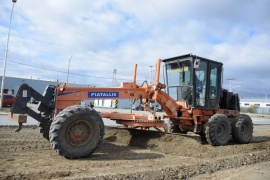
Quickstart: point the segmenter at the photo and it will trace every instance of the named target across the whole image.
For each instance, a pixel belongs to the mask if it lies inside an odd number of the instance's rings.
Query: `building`
[[[256,105],[257,107],[266,108],[270,108],[270,100],[266,99],[240,99],[240,107],[250,107],[248,106]]]
[[[46,87],[46,86],[50,85],[54,85],[61,84],[61,82],[53,81],[44,80],[34,79],[19,78],[13,77],[5,77],[4,89],[4,93],[16,95],[18,90],[21,85],[25,83],[32,87],[37,91],[42,94],[44,91]],[[0,80],[2,83],[2,76],[0,76]],[[0,86],[1,88],[1,83]]]
[[[20,86],[25,83],[32,87],[34,89],[42,95],[45,89],[48,85],[60,85],[64,82],[54,81],[52,81],[36,79],[16,78],[17,77],[5,77],[4,92],[4,93],[9,94],[16,95],[18,91]],[[95,100],[95,102],[94,102],[96,106],[107,107],[115,107],[115,101],[113,100]],[[118,103],[117,107],[120,108],[129,108],[130,106],[129,100],[119,100]],[[72,86],[79,86],[84,87],[88,85],[86,85],[70,83],[67,85]],[[83,102],[87,105],[94,101],[92,100],[83,100]],[[2,76],[0,76],[0,81],[2,81]],[[1,87],[1,82],[0,84],[0,89]]]
[[[35,79],[20,78],[14,77],[5,77],[4,89],[4,93],[16,95],[20,86],[23,84],[27,84],[37,91],[38,92],[42,94],[47,86],[50,85],[61,85],[63,82],[58,81]],[[71,83],[67,84],[70,86],[87,86],[85,85]],[[2,83],[2,76],[0,76],[0,80]],[[1,87],[1,82],[0,84],[0,89]]]
[[[266,99],[240,99],[240,106],[241,110],[246,109],[253,106],[254,107],[255,105],[257,113],[260,114],[270,114],[270,99],[269,101],[266,97]]]

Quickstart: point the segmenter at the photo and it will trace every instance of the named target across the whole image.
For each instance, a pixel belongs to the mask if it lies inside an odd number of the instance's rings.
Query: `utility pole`
[[[113,72],[113,78],[112,83],[112,87],[117,87],[117,78],[116,80],[117,69],[114,69]]]
[[[11,23],[13,12],[14,6],[17,1],[18,0],[12,0],[13,4],[10,18],[9,25],[8,35],[6,49],[5,55],[4,66],[3,75],[2,77],[1,90],[0,105],[0,109],[2,109],[3,95],[4,90],[5,76],[6,70],[6,66],[8,55],[8,51],[9,41],[10,31]]]
[[[230,85],[229,92],[232,92],[232,81],[236,79],[234,78],[228,78],[227,80],[229,81]]]
[[[112,87],[117,87],[117,78],[116,80],[117,69],[114,69],[113,72],[113,78],[112,83]],[[111,105],[115,108],[118,108],[118,102],[119,104],[118,99],[112,101],[113,104]]]
[[[68,66],[67,79],[67,86],[68,84],[69,76],[70,62],[72,58],[72,55],[69,60]]]
[[[153,66],[152,65],[148,66],[150,67],[150,85],[152,82],[152,70]]]

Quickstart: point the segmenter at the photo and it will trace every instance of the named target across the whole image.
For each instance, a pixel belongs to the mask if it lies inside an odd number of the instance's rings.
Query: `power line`
[[[62,44],[54,43],[50,42],[37,39],[30,38],[26,37],[21,37],[14,35],[12,36],[18,38],[27,44],[27,42],[25,42],[25,39],[29,41],[32,41],[44,44],[52,46],[56,46],[59,47],[73,50],[79,52],[85,52],[85,49],[81,48],[77,48],[68,46]],[[106,56],[111,58],[113,57],[115,58],[116,56],[109,54],[105,54]],[[0,36],[0,37],[4,37],[2,36]],[[97,61],[99,60],[94,60]]]
[[[85,51],[82,49],[80,49],[72,47],[67,46],[60,44],[49,42],[41,40],[30,38],[26,37],[22,37],[24,38],[14,35],[12,36],[20,39],[23,40],[27,39],[25,40],[37,42],[53,46],[56,46],[64,48],[71,49],[78,51]],[[0,36],[1,37],[2,37],[4,36]]]
[[[15,64],[19,64],[25,66],[31,67],[34,68],[41,69],[49,71],[61,73],[66,74],[67,72],[62,71],[58,70],[48,69],[48,68],[36,66],[23,63],[11,60],[9,60],[7,61]],[[73,73],[68,73],[70,74],[78,76],[87,77],[102,79],[107,79],[111,80],[114,78],[110,78],[99,76],[93,76],[81,74]],[[130,79],[116,79],[119,80],[130,81]],[[1,60],[5,60],[2,58],[0,58]],[[137,80],[140,81],[144,81],[142,80]]]
[[[7,60],[7,61],[15,64],[19,64],[24,66],[33,67],[31,68],[41,69],[49,71],[61,73],[66,74],[67,72],[62,71],[58,70],[50,69],[43,67],[36,66],[23,63],[11,60]],[[114,76],[113,78],[102,77],[100,76],[93,76],[81,74],[73,73],[68,73],[70,74],[78,76],[87,77],[95,78],[104,79],[114,80]],[[242,91],[238,90],[234,90],[234,91],[242,93],[250,94],[255,95],[266,95],[263,93],[255,93]],[[121,80],[130,81],[130,79],[118,79],[116,80]],[[0,58],[0,60],[5,60],[2,58]],[[137,80],[140,81],[145,81],[143,80]]]

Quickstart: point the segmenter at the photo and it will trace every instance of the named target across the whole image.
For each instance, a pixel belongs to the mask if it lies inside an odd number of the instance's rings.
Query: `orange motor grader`
[[[203,140],[214,146],[226,145],[231,137],[235,142],[240,144],[249,143],[252,137],[253,129],[252,119],[246,115],[240,114],[239,101],[238,95],[221,88],[223,64],[219,62],[211,60],[191,54],[184,55],[157,61],[155,82],[151,84],[144,82],[141,86],[136,84],[136,77],[137,65],[134,66],[133,82],[123,82],[120,87],[116,88],[79,87],[59,86],[48,86],[42,95],[26,84],[23,84],[18,91],[15,101],[10,111],[9,118],[19,123],[19,128],[15,131],[20,131],[22,127],[22,123],[26,123],[27,115],[31,116],[38,121],[41,134],[50,141],[51,147],[61,155],[69,159],[89,157],[103,140],[104,132],[104,124],[102,118],[108,118],[128,128],[139,128],[143,130],[154,128],[161,131],[176,133],[182,133],[193,132],[200,135]],[[138,100],[143,108],[149,111],[149,114],[122,113],[116,112],[98,112],[92,107],[80,105],[81,100],[93,100],[96,99],[125,99]],[[39,101],[37,112],[26,106],[31,96]],[[159,82],[161,62],[164,62],[165,85]],[[156,102],[160,105],[165,112],[163,116],[158,116],[156,112]],[[169,119],[171,123],[169,128],[163,119]],[[154,103],[154,109],[149,108],[149,103]]]

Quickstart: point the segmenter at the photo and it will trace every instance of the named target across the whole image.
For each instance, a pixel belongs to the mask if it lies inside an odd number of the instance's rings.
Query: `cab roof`
[[[223,63],[216,61],[201,57],[202,56],[193,55],[195,54],[189,53],[191,54],[187,54],[183,55],[170,58],[164,59],[162,59],[162,62],[166,62],[164,63],[171,61],[173,61],[179,59],[183,59],[191,57],[195,59],[197,58],[203,60],[209,61],[220,64],[222,65]]]

